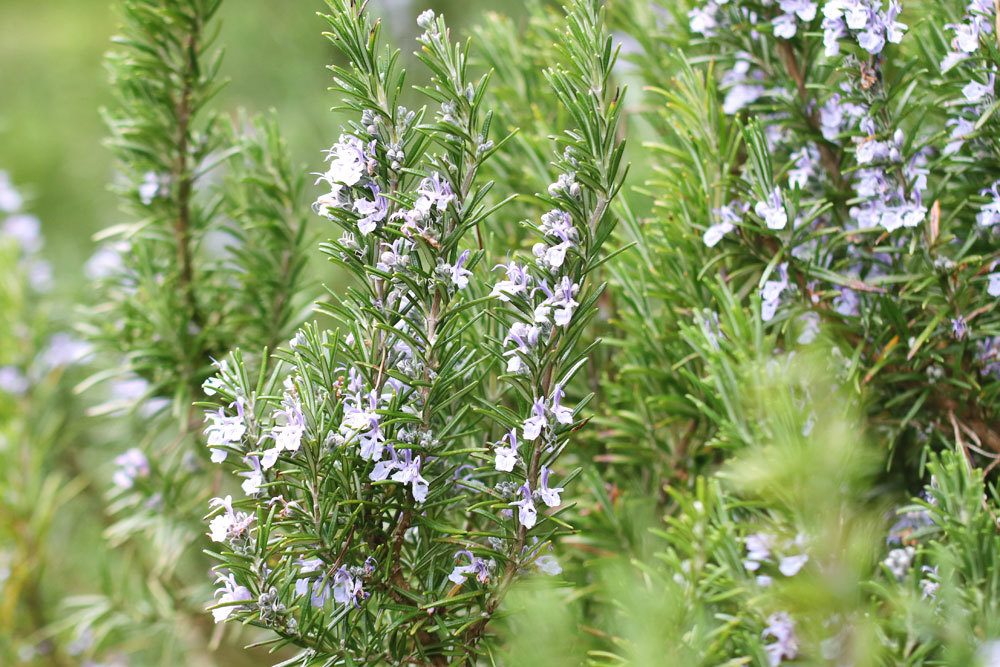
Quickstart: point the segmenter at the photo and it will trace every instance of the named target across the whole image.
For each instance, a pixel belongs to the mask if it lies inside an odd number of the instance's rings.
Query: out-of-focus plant
[[[341,238],[322,245],[325,254],[355,277],[352,287],[323,309],[339,323],[338,332],[305,326],[280,354],[286,365],[275,374],[251,373],[238,353],[207,384],[220,400],[207,443],[218,461],[237,459],[246,499],[214,499],[210,530],[219,547],[217,620],[241,620],[276,632],[276,645],[294,644],[306,650],[290,664],[421,663],[475,662],[479,655],[492,655],[491,620],[512,584],[530,570],[557,574],[561,567],[549,552],[553,539],[570,527],[559,517],[563,487],[574,476],[556,473],[556,462],[582,418],[565,400],[565,388],[586,360],[591,344],[582,339],[602,288],[589,277],[608,258],[603,248],[617,221],[608,209],[625,175],[618,126],[621,96],[608,82],[617,54],[596,1],[580,0],[566,10],[559,61],[545,70],[548,83],[566,112],[570,128],[552,138],[555,184],[534,199],[549,210],[524,227],[534,239],[528,264],[517,263],[518,246],[491,257],[480,241],[501,214],[505,196],[487,197],[494,184],[480,175],[483,164],[508,150],[508,136],[491,136],[492,112],[483,104],[491,76],[471,77],[467,45],[453,43],[444,20],[429,10],[420,15],[419,58],[430,72],[430,83],[417,90],[439,108],[409,110],[399,105],[403,82],[396,52],[381,45],[379,23],[370,20],[363,3],[333,0],[328,18],[331,40],[350,65],[332,67],[336,89],[360,120],[349,125],[329,153],[329,170],[320,178],[329,189],[314,206],[342,230]],[[485,278],[484,259],[503,270],[502,279]]]
[[[40,221],[25,210],[23,197],[4,172],[0,172],[0,662],[6,664],[33,663],[70,664],[71,644],[58,642],[50,633],[50,625],[58,619],[62,583],[68,583],[69,577],[54,577],[67,567],[64,541],[58,533],[65,528],[70,505],[83,492],[86,482],[74,473],[72,445],[80,432],[81,406],[62,379],[75,373],[71,366],[89,355],[89,347],[66,331],[68,323],[58,318],[59,301],[49,293],[53,286],[50,267],[40,255],[43,242]],[[80,568],[70,568],[79,576]]]
[[[204,607],[209,590],[199,575],[210,567],[196,544],[204,538],[200,521],[206,500],[217,493],[221,478],[210,474],[207,451],[201,446],[202,410],[194,406],[215,360],[240,347],[256,352],[246,361],[267,373],[274,365],[267,351],[288,338],[312,299],[304,282],[308,215],[304,170],[293,163],[274,122],[268,118],[226,117],[212,109],[212,100],[223,83],[218,76],[222,53],[215,45],[221,0],[124,0],[121,5],[122,30],[107,61],[116,102],[105,114],[119,171],[114,184],[128,221],[108,228],[99,236],[102,244],[86,268],[99,293],[85,328],[98,350],[99,371],[82,386],[91,395],[109,398],[92,412],[103,417],[115,452],[111,494],[103,517],[109,548],[129,555],[125,563],[114,561],[99,595],[77,596],[67,601],[77,634],[93,636],[95,645],[120,646],[135,659],[193,664],[237,664],[246,658],[213,651],[220,639]]]
[[[544,635],[546,647],[564,647],[573,664],[656,664],[664,654],[685,665],[736,665],[819,664],[996,665],[997,525],[998,497],[985,487],[981,471],[972,469],[961,447],[930,456],[924,495],[895,510],[872,493],[881,451],[870,442],[852,394],[832,382],[827,362],[811,352],[750,362],[736,370],[743,383],[736,408],[751,419],[755,443],[733,458],[718,475],[697,477],[688,488],[672,489],[663,526],[654,526],[646,552],[629,557],[611,556],[589,562],[594,580],[581,604],[579,590],[523,590],[513,597],[506,622],[509,664],[528,662],[539,650],[536,639]]]

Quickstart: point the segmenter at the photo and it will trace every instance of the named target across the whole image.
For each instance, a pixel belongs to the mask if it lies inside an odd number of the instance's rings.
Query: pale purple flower
[[[42,248],[43,240],[41,233],[41,223],[36,216],[28,214],[15,214],[7,217],[0,229],[0,234],[13,239],[25,253],[30,254],[36,253]]]
[[[512,502],[511,505],[518,507],[518,517],[519,521],[524,528],[530,529],[535,525],[537,518],[537,513],[532,498],[531,490],[526,483],[519,488],[522,494],[522,500]]]
[[[1000,640],[992,639],[981,644],[976,653],[977,660],[982,667],[1000,667]]]
[[[813,312],[808,312],[799,317],[799,322],[803,325],[796,340],[799,345],[807,345],[813,342],[819,334],[820,328],[820,319],[818,314]]]
[[[419,14],[417,18],[417,26],[426,31],[433,29],[436,16],[434,10],[428,9]]]
[[[940,64],[941,73],[946,73],[955,67],[959,63],[968,58],[968,55],[959,51],[951,51],[942,60]]]
[[[357,222],[359,233],[363,236],[373,232],[376,228],[379,222],[385,219],[388,209],[388,199],[381,194],[378,185],[374,183],[370,183],[369,188],[374,196],[372,200],[361,198],[354,202],[354,210],[360,216]]]
[[[992,227],[1000,222],[1000,179],[989,188],[982,190],[980,194],[985,197],[991,197],[993,201],[990,201],[980,207],[980,211],[977,215],[977,224],[983,227]]]
[[[0,170],[0,212],[9,213],[13,213],[19,210],[23,203],[23,198],[13,185],[7,172]]]
[[[365,599],[366,595],[363,590],[361,580],[352,576],[346,568],[341,566],[335,574],[333,581],[333,595],[334,599],[337,603],[342,605],[353,604],[359,607],[359,600]]]
[[[0,367],[0,391],[19,396],[27,392],[30,384],[25,375],[17,368],[13,366]]]
[[[794,14],[782,14],[772,19],[773,33],[776,38],[783,39],[790,39],[795,36],[797,29],[797,23]]]
[[[216,463],[220,463],[226,460],[227,452],[223,447],[237,443],[241,440],[246,431],[242,398],[237,398],[235,403],[237,411],[236,416],[228,417],[221,407],[217,412],[206,413],[206,418],[212,422],[205,428],[204,433],[208,436],[207,444],[211,449],[211,460]]]
[[[102,245],[87,261],[84,268],[85,275],[92,280],[101,280],[122,272],[125,267],[122,252],[128,249],[128,244]]]
[[[788,286],[787,262],[778,266],[779,279],[766,281],[761,289],[760,294],[762,301],[762,319],[766,322],[773,319],[780,301],[780,297]]]
[[[559,242],[551,246],[544,243],[536,243],[533,247],[533,252],[539,265],[543,268],[552,271],[559,269],[565,261],[566,254],[570,248],[574,247],[577,236],[577,231],[573,225],[571,216],[564,211],[556,209],[546,213],[542,216],[539,228],[543,234],[556,238]]]
[[[794,166],[788,173],[788,180],[791,187],[797,187],[804,190],[812,179],[816,176],[819,170],[819,162],[820,158],[818,150],[814,145],[811,144],[802,148],[791,155],[791,158],[794,162]]]
[[[723,221],[707,228],[703,236],[703,241],[707,247],[714,247],[721,241],[724,236],[734,230],[735,226],[731,223],[727,221]]]
[[[282,451],[295,452],[299,450],[305,430],[305,420],[300,401],[293,391],[294,387],[288,379],[286,383],[286,391],[283,398],[282,409],[275,412],[274,417],[275,425],[267,436],[273,440],[274,446],[264,451],[261,460],[261,464],[264,469],[269,469],[275,464],[279,455]]]
[[[702,238],[707,247],[714,247],[722,238],[722,237],[735,229],[737,223],[741,222],[743,216],[749,208],[748,204],[741,202],[737,200],[733,200],[728,204],[719,208],[713,209],[712,213],[719,222],[709,227]]]
[[[572,319],[575,309],[579,305],[575,298],[580,287],[568,277],[564,276],[554,289],[550,302],[555,311],[553,317],[554,321],[557,326],[568,327]]]
[[[477,581],[483,584],[488,583],[490,576],[490,572],[488,564],[481,558],[477,557],[470,551],[464,549],[455,553],[455,558],[467,557],[470,563],[466,565],[456,564],[448,578],[453,583],[457,585],[464,584],[469,576],[475,575]]]
[[[150,206],[160,192],[161,186],[160,178],[154,171],[149,171],[144,174],[143,181],[138,186],[137,191],[141,203],[145,206]]]
[[[115,463],[118,467],[112,478],[113,483],[120,489],[131,489],[136,479],[148,477],[150,473],[150,465],[146,456],[139,448],[132,448],[115,458]]]
[[[249,589],[237,583],[233,574],[224,575],[220,573],[217,579],[217,583],[221,583],[222,587],[216,590],[215,595],[218,599],[216,604],[221,605],[211,610],[214,618],[215,623],[226,621],[231,614],[238,609],[246,606],[232,603],[251,601],[252,597]]]
[[[573,225],[571,216],[567,213],[559,209],[554,209],[542,215],[539,228],[542,233],[564,241],[568,240],[572,241],[576,239],[577,231]]]
[[[881,53],[884,48],[886,42],[884,33],[881,26],[873,25],[871,29],[861,32],[858,36],[858,43],[862,48],[873,55]]]
[[[364,460],[380,461],[384,449],[383,445],[385,438],[381,429],[379,416],[376,411],[377,407],[377,397],[373,391],[368,395],[367,406],[360,392],[349,398],[344,402],[344,413],[339,432],[349,443],[357,436],[360,448],[360,454]]]
[[[770,666],[775,667],[785,660],[794,659],[798,653],[798,642],[794,630],[794,623],[788,614],[784,612],[778,612],[770,616],[767,620],[768,625],[762,633],[762,639],[771,639],[775,640],[764,647],[768,655]]]
[[[379,260],[376,264],[376,268],[381,271],[388,273],[405,268],[409,263],[409,253],[413,247],[413,243],[403,238],[397,238],[391,244],[382,242],[382,250],[379,256]]]
[[[948,142],[943,150],[944,155],[952,155],[960,151],[969,137],[975,130],[975,124],[970,120],[963,118],[955,118],[947,121],[946,125],[952,128]]]
[[[414,209],[419,212],[421,217],[425,217],[433,210],[443,213],[451,202],[455,201],[455,196],[448,182],[442,179],[440,173],[434,172],[431,176],[423,179],[417,190],[418,198],[414,205]]]
[[[209,525],[209,536],[214,542],[224,543],[229,540],[243,538],[247,536],[255,518],[253,514],[235,511],[232,504],[232,497],[228,495],[224,498],[214,498],[208,502],[211,509],[221,507],[224,511],[211,519]]]
[[[860,314],[860,298],[855,290],[845,287],[841,287],[839,295],[834,298],[834,307],[837,313],[846,317],[856,316]]]
[[[990,73],[986,83],[981,83],[977,81],[972,81],[964,86],[962,90],[965,101],[971,104],[978,103],[992,96],[995,88],[995,74]]]
[[[751,63],[752,59],[748,54],[740,53],[732,68],[722,76],[720,84],[727,92],[723,101],[723,112],[728,115],[734,115],[742,109],[756,101],[767,92],[763,84],[765,77],[763,72],[754,68]]]
[[[401,468],[401,463],[394,447],[389,444],[386,448],[390,455],[390,459],[378,461],[369,475],[369,479],[373,481],[383,481],[387,479],[392,472]]]
[[[321,176],[320,180],[327,182],[335,193],[339,192],[341,186],[355,186],[367,171],[367,162],[364,143],[355,136],[348,134],[343,134],[336,145],[327,151],[327,159],[331,162],[328,171]]]
[[[568,240],[552,246],[540,242],[533,245],[532,252],[536,259],[536,263],[542,268],[549,271],[555,271],[562,267],[567,251],[573,246]]]
[[[449,267],[451,279],[456,288],[461,290],[468,286],[469,278],[472,274],[469,270],[464,268],[463,266],[470,256],[470,250],[464,250],[458,258],[454,266]]]
[[[987,291],[990,296],[996,297],[1000,297],[1000,272],[995,272],[988,274],[988,284]]]
[[[559,424],[569,425],[573,423],[573,410],[562,405],[562,400],[565,396],[562,384],[557,384],[553,391],[551,409],[551,413]]]
[[[837,16],[837,18],[825,17],[822,23],[822,27],[824,31],[824,52],[827,57],[832,57],[840,54],[840,40],[848,35],[847,27],[843,20]]]
[[[779,570],[784,576],[789,577],[793,576],[799,572],[809,560],[808,554],[804,553],[790,555],[780,558],[779,563]]]
[[[696,6],[688,12],[689,27],[692,32],[700,34],[707,37],[713,36],[718,25],[716,18],[716,14],[718,10],[718,6],[713,0],[709,0],[704,7]]]
[[[817,3],[813,0],[780,0],[779,5],[782,11],[788,13],[793,13],[801,20],[805,22],[810,22],[815,19],[817,12]]]
[[[780,188],[775,187],[773,191],[768,195],[766,199],[757,203],[754,208],[755,213],[763,220],[767,228],[774,230],[784,229],[787,225],[788,217],[784,204]]]
[[[320,575],[319,577],[311,578],[307,576],[296,580],[295,587],[295,593],[299,596],[309,595],[312,607],[322,607],[331,594],[330,584],[326,575]],[[300,574],[308,575],[321,570],[324,566],[324,562],[321,558],[299,559],[299,570]]]
[[[264,477],[261,465],[260,458],[256,456],[248,456],[243,459],[245,463],[250,466],[250,470],[238,473],[240,476],[245,478],[241,485],[242,489],[246,495],[251,496],[255,495],[259,493],[264,482]]]
[[[509,433],[502,437],[501,441],[495,446],[495,470],[503,472],[512,472],[515,465],[518,459],[518,443],[515,429],[511,429]],[[507,443],[505,446],[500,443]]]
[[[744,567],[749,571],[755,571],[759,568],[761,563],[766,561],[770,558],[773,539],[771,535],[764,533],[756,533],[747,536],[744,541],[747,551],[747,556],[744,562]]]
[[[890,571],[897,580],[902,580],[910,570],[915,553],[913,545],[899,548],[892,549],[883,561],[883,563]]]
[[[994,336],[979,340],[977,343],[977,349],[976,358],[981,367],[980,373],[985,377],[992,376],[997,379],[1000,379],[1000,336]]]
[[[575,178],[575,173],[571,172],[560,174],[556,182],[549,185],[548,192],[550,196],[555,197],[561,194],[567,195],[575,199],[580,197],[581,189]]]
[[[974,23],[952,24],[948,26],[954,31],[955,35],[951,43],[952,47],[964,58],[966,54],[971,54],[978,50],[980,43],[980,32],[978,24]]]
[[[524,359],[529,357],[536,346],[541,332],[538,326],[521,322],[515,322],[511,327],[504,343],[515,342],[516,348],[506,351],[503,355],[509,357],[506,370],[510,373],[519,373],[524,366]]]
[[[538,492],[540,497],[547,507],[558,507],[561,503],[561,497],[562,487],[557,487],[549,488],[548,482],[551,471],[548,467],[544,466],[541,469],[541,474],[540,487]]]
[[[419,502],[423,502],[426,498],[429,489],[428,482],[421,475],[421,457],[412,458],[412,451],[408,449],[403,451],[404,460],[399,464],[399,469],[392,475],[391,480],[404,484],[409,484],[415,501]]]
[[[535,566],[543,573],[550,576],[556,576],[562,573],[562,567],[554,556],[550,554],[544,554],[535,559]]]
[[[505,302],[510,301],[510,296],[520,294],[526,291],[531,279],[524,267],[512,261],[505,265],[503,263],[495,268],[504,268],[506,273],[506,280],[498,281],[491,292],[491,296],[496,297]]]
[[[65,333],[57,333],[51,338],[47,347],[41,354],[41,361],[46,368],[53,369],[79,362],[89,357],[92,352],[92,346],[88,343]]]
[[[523,438],[527,441],[533,441],[537,439],[544,428],[548,426],[548,422],[543,398],[538,398],[534,400],[532,407],[532,414],[523,422],[522,431]]]
[[[968,327],[966,319],[961,315],[959,315],[951,320],[953,337],[957,340],[962,340],[966,338],[968,333]]]
[[[723,111],[728,115],[734,115],[747,106],[755,102],[766,93],[766,88],[758,84],[752,84],[740,83],[729,88],[725,96],[723,104]]]

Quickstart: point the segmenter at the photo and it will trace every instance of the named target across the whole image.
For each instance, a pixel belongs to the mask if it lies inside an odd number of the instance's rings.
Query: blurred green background
[[[54,263],[57,282],[72,288],[82,264],[93,250],[92,234],[123,219],[107,186],[113,175],[111,156],[101,144],[105,133],[99,109],[110,101],[102,58],[117,27],[115,4],[109,0],[0,0],[0,166],[29,198],[28,208],[41,218],[46,244],[45,255]],[[221,44],[225,45],[224,74],[230,81],[216,105],[231,113],[242,107],[254,112],[275,109],[295,158],[313,171],[320,169],[323,150],[337,139],[339,119],[329,111],[338,99],[327,91],[332,52],[322,34],[325,22],[316,15],[327,7],[322,0],[231,0],[223,4]],[[380,16],[406,55],[413,51],[417,15],[427,7],[445,13],[456,29],[483,20],[486,8],[517,14],[521,0],[373,0],[369,6]]]

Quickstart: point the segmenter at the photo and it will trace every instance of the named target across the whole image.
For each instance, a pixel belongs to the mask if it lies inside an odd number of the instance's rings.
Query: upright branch
[[[437,107],[410,110],[398,105],[403,81],[396,51],[381,47],[381,26],[369,19],[362,2],[331,0],[330,38],[347,63],[333,66],[335,88],[354,117],[328,152],[328,169],[318,178],[324,189],[313,208],[340,230],[340,237],[320,245],[324,253],[353,277],[349,288],[321,307],[341,328],[335,332],[305,326],[280,354],[288,367],[252,382],[239,356],[231,357],[211,384],[222,406],[236,405],[238,414],[214,414],[208,442],[218,462],[237,452],[246,499],[219,498],[212,502],[212,539],[220,543],[216,619],[238,618],[267,628],[315,655],[344,660],[443,664],[477,654],[486,624],[516,576],[530,563],[551,574],[560,570],[553,556],[541,553],[558,524],[536,514],[533,497],[559,507],[561,487],[549,486],[550,465],[576,418],[561,402],[565,386],[586,358],[577,346],[601,289],[585,280],[607,257],[600,252],[616,221],[607,211],[623,180],[617,97],[607,83],[616,55],[596,2],[577,2],[567,14],[570,28],[565,67],[551,71],[551,82],[580,127],[557,140],[559,179],[541,199],[554,207],[534,229],[547,238],[534,248],[537,267],[508,266],[508,279],[489,290],[476,270],[484,254],[472,238],[510,198],[490,194],[493,183],[481,177],[483,163],[503,148],[507,137],[490,138],[492,112],[482,107],[490,77],[469,75],[468,46],[452,42],[445,20],[429,11],[420,15],[419,58],[431,75],[418,92]],[[511,389],[498,403],[486,399],[485,386],[495,379],[496,359],[509,364],[503,377]],[[509,447],[482,448],[493,437],[494,421],[511,429]],[[536,351],[503,351],[525,325]],[[503,344],[490,338],[491,323],[500,319],[513,335]],[[516,460],[526,461],[518,473],[510,475]],[[544,430],[548,453],[537,441]],[[511,307],[492,308],[497,298]]]
[[[511,260],[505,267],[506,279],[495,284],[493,294],[505,304],[495,315],[509,331],[496,355],[506,361],[506,379],[514,406],[513,412],[492,411],[495,418],[510,431],[496,447],[496,470],[506,472],[520,499],[512,504],[518,508],[518,527],[503,549],[504,572],[485,604],[483,618],[470,626],[467,636],[468,649],[474,652],[492,616],[525,563],[536,560],[543,545],[560,530],[540,520],[533,501],[538,498],[549,507],[559,506],[561,488],[549,487],[549,477],[579,417],[563,403],[565,388],[585,361],[590,347],[579,349],[578,345],[604,286],[591,284],[590,276],[607,258],[602,248],[618,221],[608,208],[623,183],[626,170],[622,164],[624,145],[618,130],[623,91],[610,89],[609,81],[618,54],[605,25],[600,2],[576,2],[568,11],[560,65],[546,71],[547,79],[577,127],[555,138],[557,179],[540,198],[552,207],[532,229],[542,238],[533,247],[534,265],[520,265]],[[537,541],[527,549],[531,531]]]

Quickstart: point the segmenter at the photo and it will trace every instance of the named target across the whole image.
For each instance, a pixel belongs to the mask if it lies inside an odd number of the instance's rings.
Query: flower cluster
[[[890,0],[887,9],[882,10],[882,0],[827,0],[823,7],[823,19],[824,42],[827,56],[840,54],[840,40],[850,37],[870,55],[879,55],[888,43],[900,44],[907,26],[897,21],[901,8],[899,0]]]
[[[991,36],[994,30],[995,4],[989,0],[969,0],[963,20],[958,23],[945,26],[954,34],[950,44],[951,50],[941,62],[941,70],[946,72],[978,51],[981,45],[981,38]]]

